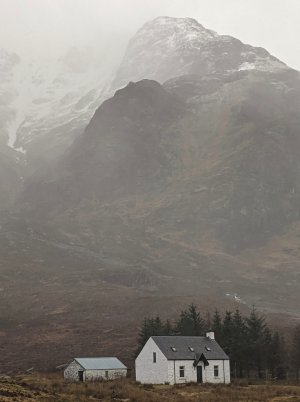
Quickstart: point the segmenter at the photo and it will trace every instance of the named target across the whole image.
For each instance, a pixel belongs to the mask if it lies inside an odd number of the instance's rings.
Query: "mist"
[[[246,43],[267,48],[270,52],[293,68],[300,69],[300,45],[299,41],[300,21],[300,4],[298,0],[289,0],[285,2],[278,0],[254,0],[250,2],[243,0],[213,0],[209,2],[205,0],[145,0],[141,1],[135,0],[42,0],[0,0],[0,46],[10,51],[14,51],[24,57],[47,57],[54,58],[58,57],[68,49],[74,47],[93,47],[104,57],[121,57],[129,39],[146,21],[161,15],[165,15],[177,17],[193,17],[206,27],[216,31],[220,34],[227,34],[238,38]]]

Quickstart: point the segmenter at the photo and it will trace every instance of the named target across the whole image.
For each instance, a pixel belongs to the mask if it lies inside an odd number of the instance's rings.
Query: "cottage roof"
[[[100,370],[121,369],[126,369],[126,367],[118,358],[114,357],[102,357],[98,358],[75,358],[75,359],[82,367],[83,368],[87,370]]]
[[[201,336],[152,336],[153,340],[168,360],[195,360],[197,356],[203,355],[208,360],[229,360],[229,357],[227,355],[216,341],[207,337]]]

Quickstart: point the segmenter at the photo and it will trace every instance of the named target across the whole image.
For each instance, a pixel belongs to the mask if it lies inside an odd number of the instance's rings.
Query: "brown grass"
[[[65,382],[60,375],[49,375],[33,374],[8,379],[0,380],[0,402],[72,402],[95,401],[109,402],[113,401],[134,402],[223,402],[267,402],[300,401],[300,385],[280,383],[252,384],[246,380],[236,382],[228,386],[220,385],[216,386],[188,384],[184,386],[170,386],[166,385],[156,386],[144,386],[136,383],[130,379],[126,379],[108,382],[78,383]]]

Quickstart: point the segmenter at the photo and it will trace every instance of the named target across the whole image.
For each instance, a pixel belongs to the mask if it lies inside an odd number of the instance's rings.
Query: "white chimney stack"
[[[213,331],[208,332],[206,333],[206,337],[211,339],[214,340],[215,340],[215,335]]]

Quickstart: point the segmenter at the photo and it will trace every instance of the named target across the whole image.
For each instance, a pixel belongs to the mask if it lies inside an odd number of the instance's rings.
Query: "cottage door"
[[[83,382],[83,372],[81,369],[79,372],[78,370],[78,375],[79,381]]]
[[[197,383],[202,383],[203,381],[202,370],[202,366],[197,366]]]

